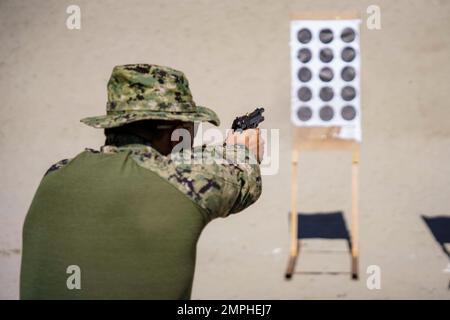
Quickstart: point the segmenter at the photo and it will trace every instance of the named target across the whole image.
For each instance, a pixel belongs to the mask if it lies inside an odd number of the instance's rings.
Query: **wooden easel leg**
[[[352,260],[351,267],[352,279],[358,279],[358,253],[358,236],[359,238],[358,229],[358,178],[359,156],[359,148],[354,148],[352,156],[352,198],[351,221],[351,252]]]
[[[297,150],[293,150],[292,155],[291,178],[291,201],[290,224],[291,243],[290,246],[290,255],[287,268],[285,275],[287,279],[291,278],[294,272],[299,250],[298,231],[298,215],[296,206],[297,200],[297,172],[299,152]]]

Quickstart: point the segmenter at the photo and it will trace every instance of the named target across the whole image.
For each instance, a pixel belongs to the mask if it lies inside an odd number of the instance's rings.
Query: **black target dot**
[[[307,68],[305,67],[301,67],[298,73],[298,77],[301,82],[306,82],[312,79],[312,75],[311,71]]]
[[[348,67],[344,67],[341,72],[341,76],[343,80],[349,82],[347,81],[352,81],[355,77],[356,76],[356,72],[354,68],[350,66],[346,66]]]
[[[356,111],[354,107],[350,105],[346,105],[348,106],[344,106],[341,111],[342,118],[349,121],[354,119],[356,115]]]
[[[334,94],[333,89],[330,87],[324,87],[320,89],[319,96],[320,97],[322,101],[329,101],[333,98]]]
[[[356,91],[354,87],[350,86],[344,86],[341,91],[341,95],[342,99],[346,101],[350,101],[354,99],[356,95]]]
[[[304,28],[300,30],[299,30],[297,34],[298,41],[303,44],[309,43],[310,42],[312,38],[312,34],[310,30],[305,28]]]
[[[310,61],[312,57],[312,54],[310,50],[306,48],[303,48],[298,51],[298,58],[302,63],[306,63]]]
[[[355,31],[351,28],[346,28],[342,31],[341,35],[341,39],[345,42],[348,43],[353,41],[355,39],[356,35]]]
[[[321,61],[327,63],[333,60],[334,54],[333,56],[333,51],[329,48],[323,48],[325,49],[321,49],[319,55]]]
[[[342,60],[347,61],[345,62],[350,62],[355,58],[356,54],[355,50],[353,48],[349,47],[345,47],[342,51],[341,56]]]
[[[332,107],[328,106],[325,106],[321,108],[319,112],[319,117],[324,121],[330,121],[334,116],[334,111]]]
[[[304,102],[308,101],[312,98],[312,94],[311,90],[307,87],[301,87],[298,91],[298,96],[299,100]]]
[[[332,69],[328,67],[325,67],[321,69],[319,73],[319,77],[322,81],[327,82],[331,81],[333,79],[334,75],[333,71]]]
[[[303,106],[298,109],[297,114],[298,118],[302,121],[307,121],[311,119],[312,115],[312,110],[310,107],[306,106]]]
[[[331,42],[333,39],[333,33],[331,29],[322,29],[319,34],[319,38],[321,42],[326,44]]]

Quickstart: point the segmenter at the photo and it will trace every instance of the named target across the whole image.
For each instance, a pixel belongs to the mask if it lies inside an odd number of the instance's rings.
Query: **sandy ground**
[[[422,219],[422,215],[450,217],[450,129],[448,99],[450,72],[448,61],[450,50],[450,2],[446,1],[176,1],[75,1],[82,9],[82,30],[70,31],[65,26],[67,3],[59,1],[1,1],[0,5],[0,91],[1,95],[0,138],[1,151],[0,195],[0,299],[16,299],[18,294],[22,223],[38,183],[50,163],[76,154],[85,147],[98,148],[102,142],[102,133],[79,124],[79,118],[103,113],[106,96],[105,86],[113,66],[117,64],[143,62],[169,65],[186,72],[197,103],[213,107],[222,119],[222,130],[230,125],[234,117],[259,105],[266,107],[266,119],[263,128],[280,128],[280,167],[277,174],[263,177],[264,192],[256,204],[238,215],[211,223],[202,235],[198,247],[198,258],[193,295],[194,299],[272,298],[277,299],[393,299],[398,298],[449,299],[450,259],[443,251]],[[283,276],[287,261],[289,240],[288,226],[291,132],[289,118],[289,14],[306,10],[359,10],[364,17],[369,4],[381,6],[382,30],[362,29],[363,101],[363,140],[360,177],[360,262],[361,280],[350,281],[350,263],[345,240],[305,240],[297,268],[298,272],[291,281],[285,281]],[[344,152],[317,152],[303,155],[300,161],[299,209],[306,213],[342,210],[349,225],[350,193],[350,155]],[[377,264],[381,269],[381,290],[369,290],[366,285],[366,267]]]

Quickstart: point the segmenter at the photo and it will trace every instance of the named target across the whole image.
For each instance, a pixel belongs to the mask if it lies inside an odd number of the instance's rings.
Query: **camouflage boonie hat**
[[[107,88],[108,93],[107,114],[102,116],[83,118],[79,121],[96,128],[110,128],[141,120],[153,119],[158,120],[179,120],[187,122],[200,122],[207,121],[217,126],[221,123],[214,111],[208,108],[195,105],[189,87],[188,81],[182,72],[163,66],[143,64],[130,64],[114,67]]]

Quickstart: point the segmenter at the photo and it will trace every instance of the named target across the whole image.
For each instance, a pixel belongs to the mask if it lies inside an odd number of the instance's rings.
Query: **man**
[[[229,135],[226,140],[224,158],[211,157],[213,152],[203,148],[190,150],[192,159],[201,151],[211,161],[187,163],[179,160],[176,153],[170,154],[177,142],[170,139],[175,129],[185,129],[193,136],[196,122],[206,121],[219,126],[219,119],[211,109],[195,105],[186,78],[182,72],[166,67],[142,64],[115,66],[108,84],[107,115],[82,119],[82,123],[105,130],[106,144],[98,151],[87,149],[73,158],[60,161],[50,168],[40,183],[24,223],[20,294],[22,299],[190,299],[195,263],[197,241],[203,228],[213,219],[241,211],[256,201],[261,194],[261,180],[258,162],[247,161],[261,158],[263,146],[255,129]]]

